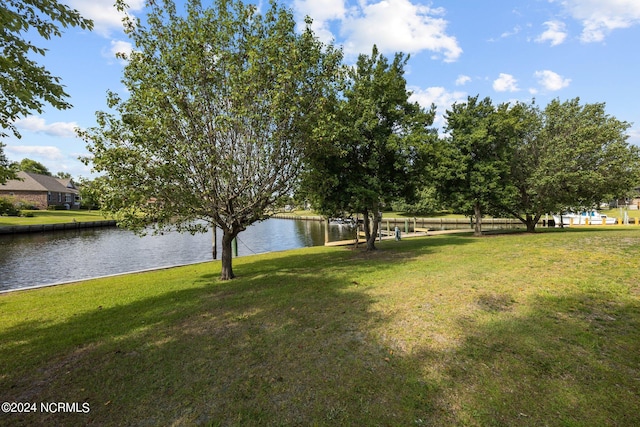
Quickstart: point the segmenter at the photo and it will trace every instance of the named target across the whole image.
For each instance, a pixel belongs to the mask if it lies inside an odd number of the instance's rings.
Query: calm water
[[[115,228],[92,229],[6,236],[0,235],[0,290],[4,290],[70,281],[153,268],[212,260],[212,233],[192,235],[172,232],[161,235],[140,237],[128,231]],[[324,245],[324,223],[317,221],[300,221],[277,219],[271,219],[253,225],[238,236],[238,256],[320,245]],[[347,228],[330,225],[330,240],[336,240],[352,238]],[[222,232],[218,229],[218,260],[221,255],[221,242]]]

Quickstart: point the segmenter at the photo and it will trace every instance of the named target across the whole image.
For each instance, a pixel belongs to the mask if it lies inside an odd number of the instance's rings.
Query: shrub
[[[12,200],[8,198],[0,198],[0,215],[17,216],[20,214],[20,210],[15,206],[13,200]]]

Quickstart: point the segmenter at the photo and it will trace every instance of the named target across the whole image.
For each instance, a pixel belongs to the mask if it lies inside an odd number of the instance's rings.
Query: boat
[[[584,211],[580,213],[565,213],[553,215],[554,222],[556,227],[575,225],[615,225],[618,220],[614,217],[609,217],[596,211],[590,210],[592,211]]]
[[[331,218],[329,222],[330,225],[334,225],[350,227],[355,227],[356,223],[354,219],[350,218]]]

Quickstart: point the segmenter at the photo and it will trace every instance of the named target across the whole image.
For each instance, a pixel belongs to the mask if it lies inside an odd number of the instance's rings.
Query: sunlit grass
[[[640,229],[585,228],[529,234],[513,234],[474,238],[468,235],[448,235],[379,243],[380,250],[368,253],[347,248],[312,248],[235,259],[234,270],[240,277],[232,282],[218,282],[219,262],[0,295],[0,401],[85,401],[91,404],[91,414],[1,415],[0,424],[27,423],[39,424],[162,425],[640,425],[640,290],[637,278],[640,265]]]
[[[45,224],[70,223],[75,221],[79,222],[96,221],[101,221],[109,219],[104,216],[100,211],[70,210],[62,210],[58,211],[52,210],[22,210],[23,215],[18,217],[8,216],[0,216],[0,226],[34,225]],[[29,216],[23,216],[28,213]]]

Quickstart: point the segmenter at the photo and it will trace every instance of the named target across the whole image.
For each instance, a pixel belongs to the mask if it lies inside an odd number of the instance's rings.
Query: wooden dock
[[[415,237],[422,237],[439,235],[444,234],[469,233],[473,233],[473,230],[469,229],[441,230],[431,231],[425,228],[416,228],[415,232],[406,233],[402,233],[401,238],[403,239]],[[355,245],[356,241],[355,239],[348,240],[334,241],[325,243],[325,246],[344,246]],[[394,240],[396,235],[384,235],[380,238],[381,237],[376,238],[376,241],[385,240]],[[357,240],[359,244],[366,244],[365,238]]]

